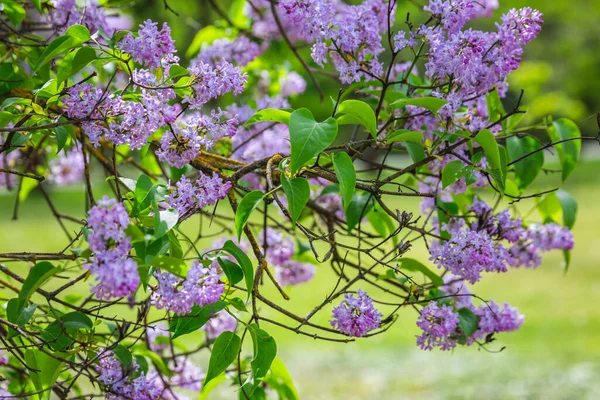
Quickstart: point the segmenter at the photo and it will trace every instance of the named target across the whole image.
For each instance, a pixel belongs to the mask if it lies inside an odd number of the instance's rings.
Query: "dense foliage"
[[[465,27],[473,19],[491,15],[498,1],[431,0],[418,16],[405,12],[392,0],[366,0],[355,6],[336,0],[242,0],[226,10],[209,1],[221,19],[199,31],[185,54],[192,62],[182,66],[169,25],[148,20],[129,31],[115,10],[72,0],[42,1],[3,0],[0,10],[0,97],[0,184],[16,196],[15,219],[33,189],[41,192],[65,234],[65,249],[56,253],[0,253],[4,308],[0,320],[2,384],[0,396],[41,398],[176,399],[192,394],[205,398],[219,384],[229,380],[242,399],[261,399],[272,393],[289,400],[299,397],[269,331],[272,325],[298,333],[298,340],[323,340],[344,343],[405,327],[394,325],[399,313],[415,313],[416,345],[424,350],[452,350],[461,345],[497,350],[493,342],[498,334],[519,329],[525,320],[514,306],[477,296],[472,290],[484,276],[539,266],[544,252],[562,250],[568,268],[577,208],[574,197],[556,188],[540,191],[530,187],[541,172],[560,174],[564,182],[576,167],[584,138],[571,120],[547,118],[532,125],[522,125],[521,99],[507,110],[503,105],[509,73],[518,69],[525,46],[540,34],[544,16],[532,8],[512,9],[488,32]],[[337,273],[326,299],[314,299],[314,308],[302,316],[292,311],[293,287],[307,282],[327,266]],[[56,209],[51,194],[63,186],[82,184],[86,191],[85,213],[63,214]],[[321,103],[293,109],[289,103],[309,87],[320,93]],[[402,210],[402,198],[421,198],[420,217]],[[548,148],[559,155],[561,171],[547,169],[543,159]],[[425,243],[430,259],[410,258],[412,244]],[[180,338],[204,330],[203,341],[192,346]],[[530,202],[540,220],[515,205]],[[199,365],[197,354],[209,353],[207,365]],[[329,315],[329,326],[316,321],[320,314]],[[209,248],[198,248],[205,238],[215,239]],[[331,111],[328,119],[317,120],[324,110]],[[545,141],[539,141],[540,126],[545,130]],[[277,298],[265,293],[273,286]],[[75,233],[66,224],[78,224]]]

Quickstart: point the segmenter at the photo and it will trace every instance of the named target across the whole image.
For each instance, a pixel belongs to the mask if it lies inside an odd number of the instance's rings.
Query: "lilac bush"
[[[494,349],[496,336],[519,329],[526,319],[514,306],[478,296],[477,283],[520,267],[539,267],[544,253],[559,250],[570,265],[577,201],[565,190],[531,187],[545,165],[544,150],[553,148],[558,155],[563,182],[574,171],[584,139],[575,123],[563,118],[524,126],[521,100],[507,102],[509,74],[518,68],[527,44],[542,34],[543,14],[530,8],[513,9],[501,17],[490,32],[471,28],[472,19],[492,16],[498,1],[430,0],[419,15],[408,14],[396,0],[366,0],[349,4],[339,0],[243,0],[244,16],[232,21],[216,2],[210,2],[221,19],[202,29],[188,50],[177,48],[168,23],[150,20],[124,30],[113,11],[94,2],[84,5],[74,1],[12,1],[1,12],[0,186],[26,207],[28,194],[40,191],[66,237],[63,251],[0,253],[0,273],[11,282],[2,300],[0,370],[10,372],[0,388],[0,397],[143,399],[178,399],[207,394],[218,384],[229,380],[242,398],[265,398],[267,391],[288,399],[298,395],[278,355],[273,326],[298,334],[298,340],[322,340],[342,344],[402,328],[414,333],[416,347],[425,350],[454,350],[463,345]],[[85,204],[64,214],[54,204],[56,192],[68,185],[85,193]],[[401,208],[412,198],[420,200],[420,216]],[[410,258],[411,247],[422,246],[430,255],[421,259]],[[413,326],[395,324],[400,313],[413,315]],[[311,308],[300,313],[293,301],[312,302]],[[307,102],[308,92],[320,95],[321,103]]]

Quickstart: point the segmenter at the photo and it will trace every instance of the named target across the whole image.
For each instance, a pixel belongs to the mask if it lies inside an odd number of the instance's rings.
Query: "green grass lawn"
[[[565,275],[561,253],[548,254],[541,267],[535,270],[513,270],[506,274],[487,276],[474,288],[481,297],[510,302],[526,315],[525,323],[520,331],[501,335],[489,350],[507,349],[498,354],[472,348],[458,348],[453,353],[422,352],[415,348],[414,342],[416,313],[412,310],[402,311],[396,324],[385,334],[346,345],[315,341],[266,324],[266,329],[275,336],[279,346],[279,355],[288,365],[303,399],[588,399],[600,399],[600,272],[597,267],[600,244],[596,243],[600,220],[600,162],[590,161],[581,165],[565,186],[579,201],[578,220],[574,230],[576,245],[569,272]],[[11,221],[13,194],[0,194],[0,252],[19,251],[59,251],[66,245],[65,238],[41,196],[35,193],[21,206],[19,221]],[[290,290],[291,299],[288,308],[300,314],[305,314],[330,291],[335,278],[328,265],[319,266],[316,279],[310,283]],[[76,189],[52,195],[60,211],[83,215],[83,194]],[[423,249],[416,247],[409,257],[426,259]],[[551,185],[556,176],[539,179],[540,188]],[[278,300],[277,293],[266,283],[265,292],[271,299]],[[329,316],[328,311],[317,317],[318,322],[326,324]],[[416,212],[418,204],[410,202],[401,206]],[[522,204],[522,209],[533,206],[533,200]],[[202,336],[191,336],[188,340],[193,341]],[[226,389],[219,395],[228,398]]]

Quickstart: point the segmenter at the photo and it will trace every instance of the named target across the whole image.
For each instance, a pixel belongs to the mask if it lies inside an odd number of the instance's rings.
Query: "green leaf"
[[[506,114],[498,92],[496,88],[486,95],[486,100],[488,112],[489,120],[491,122],[495,122],[499,120],[502,116]]]
[[[243,229],[247,222],[249,218],[251,213],[262,203],[264,197],[264,193],[260,190],[256,190],[246,194],[239,204],[235,214],[235,224],[238,240],[240,240],[242,235]]]
[[[53,354],[56,358],[39,350],[29,349],[25,351],[25,360],[26,364],[29,369],[29,376],[35,387],[38,392],[35,396],[39,399],[50,399],[52,395],[51,387],[56,383],[65,363],[61,359],[71,360],[72,355],[65,353],[57,353]]]
[[[126,369],[133,363],[133,357],[131,351],[127,347],[120,344],[118,344],[111,350],[120,362],[123,368]]]
[[[466,308],[462,308],[457,311],[459,318],[459,326],[462,330],[466,338],[470,337],[478,328],[478,317],[470,309]]]
[[[64,35],[53,40],[40,57],[32,71],[32,75],[36,73],[38,69],[52,60],[53,58],[67,50],[71,49],[90,39],[90,34],[88,29],[81,25],[73,25],[68,28]]]
[[[430,279],[432,283],[436,286],[442,286],[444,283],[443,279],[432,271],[422,263],[414,259],[401,257],[398,261],[400,268],[410,271],[414,271],[423,273],[426,277]]]
[[[244,312],[248,312],[248,311],[245,304],[243,300],[237,297],[229,299],[228,298],[229,303],[235,308],[239,311]]]
[[[346,210],[348,207],[356,190],[356,172],[352,160],[348,154],[344,152],[335,153],[332,159],[333,163],[337,179],[338,179],[340,192],[342,198],[344,210]]]
[[[375,140],[377,137],[377,125],[375,113],[371,107],[365,102],[357,100],[345,100],[338,107],[336,115],[340,115],[337,119],[338,125],[343,125],[354,124],[363,125]]]
[[[442,185],[443,189],[456,182],[462,178],[467,176],[472,170],[472,167],[468,165],[464,165],[463,161],[457,160],[449,162],[442,171]]]
[[[290,170],[293,175],[307,162],[331,145],[336,138],[338,130],[337,121],[331,118],[319,123],[315,121],[313,114],[307,108],[302,108],[293,112],[290,117],[289,127],[291,144],[291,156]]]
[[[96,59],[96,53],[94,49],[90,47],[83,47],[66,55],[60,62],[57,73],[57,81],[59,84],[76,74]]]
[[[290,121],[291,112],[286,110],[270,108],[266,108],[258,111],[244,124],[244,127],[257,123],[262,122],[269,121],[281,123],[288,125]]]
[[[225,308],[226,302],[218,300],[220,301],[203,306],[204,307],[193,306],[191,312],[182,316],[176,316],[170,321],[169,331],[173,333],[172,340],[183,335],[194,332],[201,328],[209,319],[217,313]]]
[[[37,308],[37,304],[32,304],[28,307],[23,308],[18,317],[16,321],[16,325],[22,326],[26,325],[31,319],[33,317],[34,313]]]
[[[203,385],[205,385],[225,371],[227,368],[236,358],[241,346],[241,339],[234,333],[229,331],[225,331],[215,340],[210,357],[208,370]]]
[[[229,283],[233,285],[241,281],[244,275],[241,267],[237,264],[227,259],[223,259],[219,257],[217,259],[218,263],[227,277]]]
[[[518,188],[522,191],[528,187],[535,179],[542,169],[544,162],[544,156],[543,151],[537,151],[524,159],[513,164],[515,171],[515,180]],[[512,161],[541,148],[541,146],[538,141],[531,137],[527,137],[519,138],[515,136],[508,138],[506,142],[509,158]]]
[[[423,133],[405,129],[401,129],[394,132],[388,136],[387,141],[388,144],[395,142],[411,142],[420,143],[423,137]]]
[[[21,186],[19,194],[19,200],[21,203],[25,201],[28,197],[31,192],[38,186],[40,182],[37,180],[32,178],[24,177],[23,176],[23,180],[21,182]]]
[[[152,258],[148,264],[155,267],[160,269],[171,273],[177,276],[182,278],[186,278],[188,269],[189,269],[187,265],[182,259],[170,256],[163,255],[159,255]]]
[[[575,139],[554,145],[557,150],[562,168],[562,179],[564,182],[573,171],[578,161],[581,149],[581,140]],[[552,123],[552,125],[548,127],[548,133],[552,141],[556,142],[569,139],[580,138],[581,136],[580,130],[574,122],[565,118],[560,118]]]
[[[185,68],[180,66],[181,65],[174,64],[169,67],[169,76],[171,79],[175,79],[180,77],[190,75],[189,71]]]
[[[0,113],[0,127],[4,127],[7,125],[16,118],[16,116],[10,112],[2,111]]]
[[[442,107],[447,104],[447,101],[445,100],[433,97],[421,97],[419,98],[411,98],[401,99],[393,102],[391,105],[397,108],[403,107],[407,105],[411,105],[421,107],[427,109],[435,114]]]
[[[483,149],[487,160],[490,165],[493,169],[501,170],[501,164],[500,155],[497,142],[492,132],[487,129],[483,129],[476,135],[474,139]]]
[[[203,385],[199,395],[199,400],[209,400],[209,394],[220,384],[228,380],[225,374],[222,374],[217,377],[212,379],[207,385]]]
[[[224,243],[223,249],[234,257],[243,270],[248,296],[250,296],[253,287],[254,273],[252,263],[249,257],[236,245],[230,240]]]
[[[88,28],[82,25],[74,24],[69,27],[65,32],[65,36],[73,37],[82,43],[88,40],[90,40],[91,36]]]
[[[345,210],[348,232],[350,232],[357,226],[361,219],[367,215],[373,207],[374,203],[374,199],[372,195],[368,193],[355,193],[352,198],[346,210]]]
[[[153,199],[153,192],[154,186],[150,178],[147,175],[143,174],[137,179],[136,187],[134,193],[135,200],[138,211],[141,211],[149,207]]]
[[[185,54],[188,59],[193,57],[202,47],[202,45],[206,44],[208,45],[217,39],[227,37],[227,32],[222,28],[218,28],[213,25],[208,25],[197,32],[188,49]]]
[[[59,126],[54,129],[54,131],[57,142],[57,150],[56,154],[57,154],[65,147],[67,140],[69,136],[69,133],[66,127],[67,126]]]
[[[38,263],[31,268],[27,277],[23,283],[19,296],[19,300],[24,304],[28,301],[29,298],[43,283],[60,270],[60,268],[56,267],[51,263],[47,261],[43,261]]]
[[[23,6],[12,0],[9,1],[5,0],[0,4],[0,9],[3,15],[7,17],[13,25],[17,25],[22,22],[26,14],[26,12]]]
[[[415,143],[407,141],[403,142],[403,143],[413,162],[414,163],[420,162],[421,161],[425,158],[425,154],[423,146],[419,143]]]
[[[42,12],[41,1],[42,0],[32,0],[32,2],[39,13],[41,13]]]
[[[555,193],[549,193],[544,196],[540,199],[536,201],[537,208],[542,218],[544,223],[552,222],[556,223],[560,223],[560,220],[562,212],[562,205]]]
[[[295,225],[300,215],[308,202],[310,195],[310,186],[307,180],[302,177],[297,177],[290,180],[286,175],[282,174],[281,177],[281,183],[287,199],[289,209],[292,219],[293,224]]]
[[[70,312],[72,313],[65,314],[47,326],[41,333],[42,337],[54,351],[65,351],[73,342],[73,337],[76,337],[77,330],[82,329],[93,329],[93,323],[89,317],[80,312]]]
[[[572,229],[576,220],[577,213],[578,207],[577,202],[573,196],[569,193],[563,190],[560,190],[554,193],[558,199],[562,207],[563,221],[564,226],[566,226],[570,229]]]
[[[293,380],[284,363],[280,359],[276,357],[273,361],[271,365],[271,374],[269,377],[269,382],[274,381],[281,387],[285,389],[286,397],[282,397],[287,400],[299,400],[299,395],[294,385]]]
[[[254,383],[252,393],[264,379],[277,353],[277,346],[274,338],[265,331],[259,328],[254,324],[249,325],[254,345],[254,356],[251,362],[252,374]]]
[[[154,238],[159,238],[163,236],[177,225],[179,215],[178,214],[177,210],[171,208],[169,209],[155,212],[154,217],[155,222],[154,233]]]

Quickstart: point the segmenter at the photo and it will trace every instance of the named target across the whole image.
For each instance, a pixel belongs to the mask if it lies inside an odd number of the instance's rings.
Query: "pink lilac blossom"
[[[574,246],[574,239],[572,234],[567,227],[562,227],[552,222],[547,224],[532,224],[509,250],[511,257],[509,261],[511,266],[516,267],[524,266],[530,268],[539,266],[541,263],[541,252],[553,250],[571,250]]]
[[[170,59],[174,59],[176,50],[169,26],[165,22],[160,30],[158,30],[158,24],[150,20],[147,20],[139,26],[138,36],[134,37],[132,33],[127,34],[117,45],[120,50],[130,54],[136,62],[152,69],[157,68],[161,66],[161,61],[165,58]]]
[[[168,163],[173,166],[180,168],[189,163],[199,155],[203,147],[209,151],[218,140],[227,137],[231,137],[236,134],[238,122],[235,117],[228,118],[225,113],[219,109],[218,111],[212,110],[210,116],[198,116],[189,118],[188,122],[184,122],[180,121],[170,126],[170,129],[163,133],[160,142],[160,148],[156,153],[159,159]]]
[[[372,299],[362,290],[358,290],[357,294],[346,294],[340,305],[334,308],[332,315],[333,319],[330,322],[331,326],[347,336],[363,337],[370,331],[377,328],[381,325],[381,318],[383,315],[374,307]]]
[[[149,348],[153,351],[159,353],[169,347],[168,341],[170,337],[170,333],[167,326],[163,322],[159,322],[159,323],[152,326],[147,327],[146,332],[146,336],[149,344]]]
[[[239,36],[234,39],[217,39],[208,46],[203,48],[198,55],[191,63],[203,62],[215,66],[221,61],[226,61],[230,63],[234,63],[242,67],[246,66],[261,54],[265,50],[265,46],[252,41],[245,36]]]
[[[105,31],[108,35],[112,35],[115,30],[110,23],[102,7],[99,6],[96,1],[86,1],[85,7],[78,7],[76,0],[55,0],[52,4],[53,9],[47,15],[49,23],[55,27],[61,35],[71,26],[75,24],[79,24],[88,28],[90,33],[94,33],[101,29]]]
[[[240,161],[251,162],[271,156],[276,153],[288,154],[290,150],[289,131],[287,125],[283,124],[274,124],[267,122],[257,123],[247,127],[241,127],[255,112],[267,108],[288,108],[290,106],[286,99],[280,96],[273,97],[267,96],[263,96],[257,100],[256,111],[247,106],[239,106],[235,105],[228,107],[227,111],[230,116],[238,116],[240,123],[240,127],[232,138],[232,143],[233,149],[232,158]],[[245,179],[253,179],[253,176],[246,176]]]
[[[7,365],[8,365],[9,360],[7,355],[3,352],[5,351],[0,350],[0,366]]]
[[[226,331],[234,332],[237,327],[237,320],[226,311],[222,310],[212,317],[208,321],[202,328],[206,333],[207,338],[211,340],[215,339],[222,333]]]
[[[213,65],[199,61],[190,66],[189,71],[193,78],[191,86],[193,93],[185,97],[185,101],[190,104],[190,107],[199,110],[209,101],[230,92],[237,96],[243,92],[247,76],[241,69],[226,61],[222,60]]]
[[[96,369],[99,374],[98,381],[108,389],[106,400],[123,400],[127,399],[134,400],[154,400],[160,398],[163,388],[159,386],[154,379],[148,379],[143,372],[137,377],[133,377],[139,368],[135,360],[133,360],[133,366],[129,370],[125,370],[119,361],[110,350],[101,350],[101,354]]]
[[[182,176],[175,186],[170,187],[170,193],[165,196],[166,203],[170,208],[174,208],[178,213],[180,218],[190,212],[193,212],[201,208],[214,204],[219,200],[224,199],[227,195],[228,190],[231,188],[231,182],[225,182],[214,172],[212,177],[200,172],[198,177],[193,184],[188,177]]]
[[[189,313],[194,305],[201,307],[218,301],[224,290],[224,284],[220,283],[218,271],[212,267],[207,268],[203,266],[201,262],[196,260],[189,269],[185,281],[174,275],[167,272],[159,272],[155,273],[158,283],[152,294],[152,303],[159,309],[166,309],[180,315]]]
[[[18,164],[20,154],[18,150],[9,153],[5,152],[0,154],[0,168],[9,169],[14,169]],[[16,175],[8,173],[0,173],[0,187],[6,187],[7,189],[11,189],[15,187],[16,181]],[[4,141],[0,137],[0,146]]]
[[[72,149],[69,153],[62,152],[49,162],[49,180],[59,185],[71,185],[79,182],[82,180],[84,173],[84,161],[83,154],[75,149]]]
[[[435,302],[430,302],[427,306],[422,309],[416,323],[419,328],[423,331],[421,335],[417,335],[417,345],[423,350],[431,350],[435,347],[439,347],[440,349],[445,351],[453,349],[457,343],[451,336],[455,334],[459,321],[458,314],[454,312],[452,307],[447,305],[440,306]]]
[[[311,281],[314,276],[316,269],[314,265],[294,260],[290,260],[283,264],[275,267],[276,279],[283,286],[293,286]]]
[[[450,273],[443,276],[444,285],[440,286],[440,290],[444,292],[446,296],[453,296],[453,302],[456,309],[467,308],[471,308],[473,303],[471,294],[473,294],[463,279]]]
[[[484,338],[489,334],[512,331],[519,329],[522,325],[524,321],[524,316],[518,312],[518,310],[506,303],[502,306],[490,300],[489,304],[483,304],[474,311],[479,320],[478,325],[478,329],[469,339],[469,343],[473,343],[477,340]]]
[[[290,71],[280,82],[281,88],[280,95],[286,97],[293,95],[300,94],[304,92],[306,88],[306,82],[303,77],[294,71]]]
[[[267,228],[266,231],[261,232],[258,236],[261,246],[266,249],[266,254],[267,261],[271,264],[280,266],[291,260],[294,253],[294,243],[292,239],[283,235],[280,231],[272,228]],[[265,244],[265,238],[266,240],[266,247]]]
[[[177,358],[169,363],[169,370],[173,372],[173,376],[170,377],[169,384],[176,387],[193,391],[200,391],[205,374],[201,368],[192,363],[189,357],[179,356]]]
[[[293,0],[284,0],[277,5],[287,20],[298,28],[305,38],[314,43],[312,50],[313,61],[322,66],[327,60],[325,56],[330,55],[343,83],[351,83],[359,80],[364,76],[368,81],[383,73],[383,65],[378,60],[378,55],[383,52],[380,33],[387,28],[388,4],[381,0],[366,0],[362,4],[353,6],[340,3],[335,5],[325,0],[311,0],[300,2]],[[390,23],[393,23],[394,10],[392,10]]]
[[[433,0],[426,9],[443,22],[440,28],[422,27],[420,33],[426,37],[430,45],[426,67],[427,75],[434,81],[447,82],[450,78],[464,100],[488,93],[494,87],[504,87],[506,78],[510,72],[516,69],[521,61],[522,47],[538,35],[543,23],[541,14],[537,11],[526,8],[519,10],[513,9],[502,17],[502,23],[497,25],[497,32],[485,32],[473,30],[461,30],[466,22],[477,15],[477,8],[474,1],[466,0],[456,2]]]
[[[509,256],[508,250],[500,243],[493,240],[487,232],[475,231],[469,228],[467,228],[453,233],[451,238],[442,244],[436,244],[431,246],[430,251],[431,256],[430,259],[439,268],[443,268],[463,278],[473,284],[480,280],[482,272],[507,272],[507,260]]]
[[[90,250],[95,254],[90,263],[84,265],[84,268],[89,269],[95,276],[96,285],[91,289],[98,299],[109,300],[112,298],[132,295],[138,287],[140,281],[136,262],[129,258],[129,253],[132,247],[130,239],[124,232],[129,223],[129,217],[123,204],[105,196],[88,213],[87,225],[89,232],[87,238]]]

